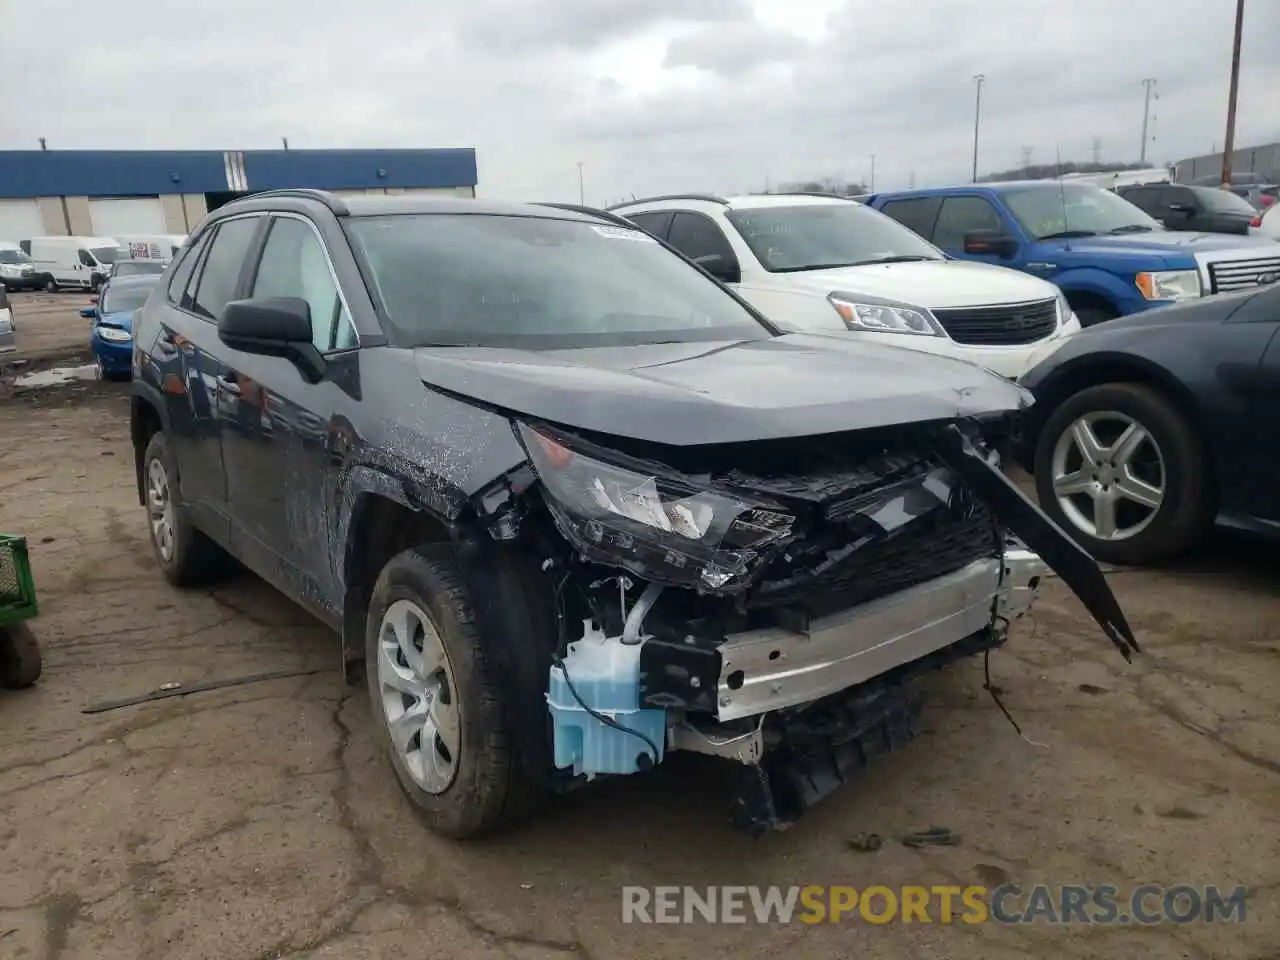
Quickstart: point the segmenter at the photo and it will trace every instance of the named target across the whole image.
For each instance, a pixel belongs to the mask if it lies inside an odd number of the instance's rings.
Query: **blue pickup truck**
[[[1063,291],[1083,326],[1169,303],[1274,281],[1280,274],[1280,243],[1266,237],[1239,237],[1171,231],[1125,199],[1091,184],[1052,180],[992,183],[870,195],[865,202],[913,230],[951,256],[1014,268],[1053,282]]]

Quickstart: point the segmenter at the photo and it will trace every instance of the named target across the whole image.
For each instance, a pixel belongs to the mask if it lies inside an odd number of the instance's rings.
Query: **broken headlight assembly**
[[[708,593],[730,594],[746,588],[764,550],[788,538],[795,518],[770,504],[699,487],[681,478],[650,469],[651,465],[627,466],[593,456],[542,429],[519,423],[518,432],[543,487],[547,504],[564,536],[587,560],[622,567],[648,580],[691,588]]]

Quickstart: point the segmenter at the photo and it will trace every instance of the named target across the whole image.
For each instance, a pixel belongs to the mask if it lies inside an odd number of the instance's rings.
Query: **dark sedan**
[[[1252,533],[1280,537],[1280,285],[1273,281],[1247,291],[1198,300],[1116,320],[1081,332],[1027,373],[1022,382],[1038,399],[1022,425],[1019,449],[1024,466],[1033,472],[1041,506],[1099,560],[1136,565],[1166,559],[1191,545],[1214,524]]]

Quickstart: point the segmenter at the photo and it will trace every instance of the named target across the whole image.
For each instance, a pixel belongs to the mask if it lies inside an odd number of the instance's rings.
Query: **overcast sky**
[[[975,73],[985,74],[979,166],[988,171],[1018,166],[1028,146],[1034,162],[1089,158],[1097,136],[1104,160],[1137,159],[1145,77],[1158,77],[1148,158],[1160,162],[1208,152],[1223,142],[1234,5],[1230,0],[504,0],[115,0],[99,5],[69,0],[0,1],[0,70],[6,91],[0,118],[0,149],[33,148],[44,135],[52,148],[272,148],[286,135],[292,147],[476,146],[482,196],[576,201],[581,160],[588,203],[605,203],[635,193],[750,190],[788,180],[826,176],[868,179],[873,155],[880,189],[966,180],[971,162]],[[1280,141],[1280,0],[1247,0],[1236,144]]]

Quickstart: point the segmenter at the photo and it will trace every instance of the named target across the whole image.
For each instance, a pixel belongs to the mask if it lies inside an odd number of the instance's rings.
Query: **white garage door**
[[[133,198],[91,199],[89,203],[94,235],[101,236],[162,234],[166,232],[164,212],[159,197]]]
[[[37,202],[33,200],[0,200],[0,240],[16,243],[22,240],[45,235],[42,217]]]

